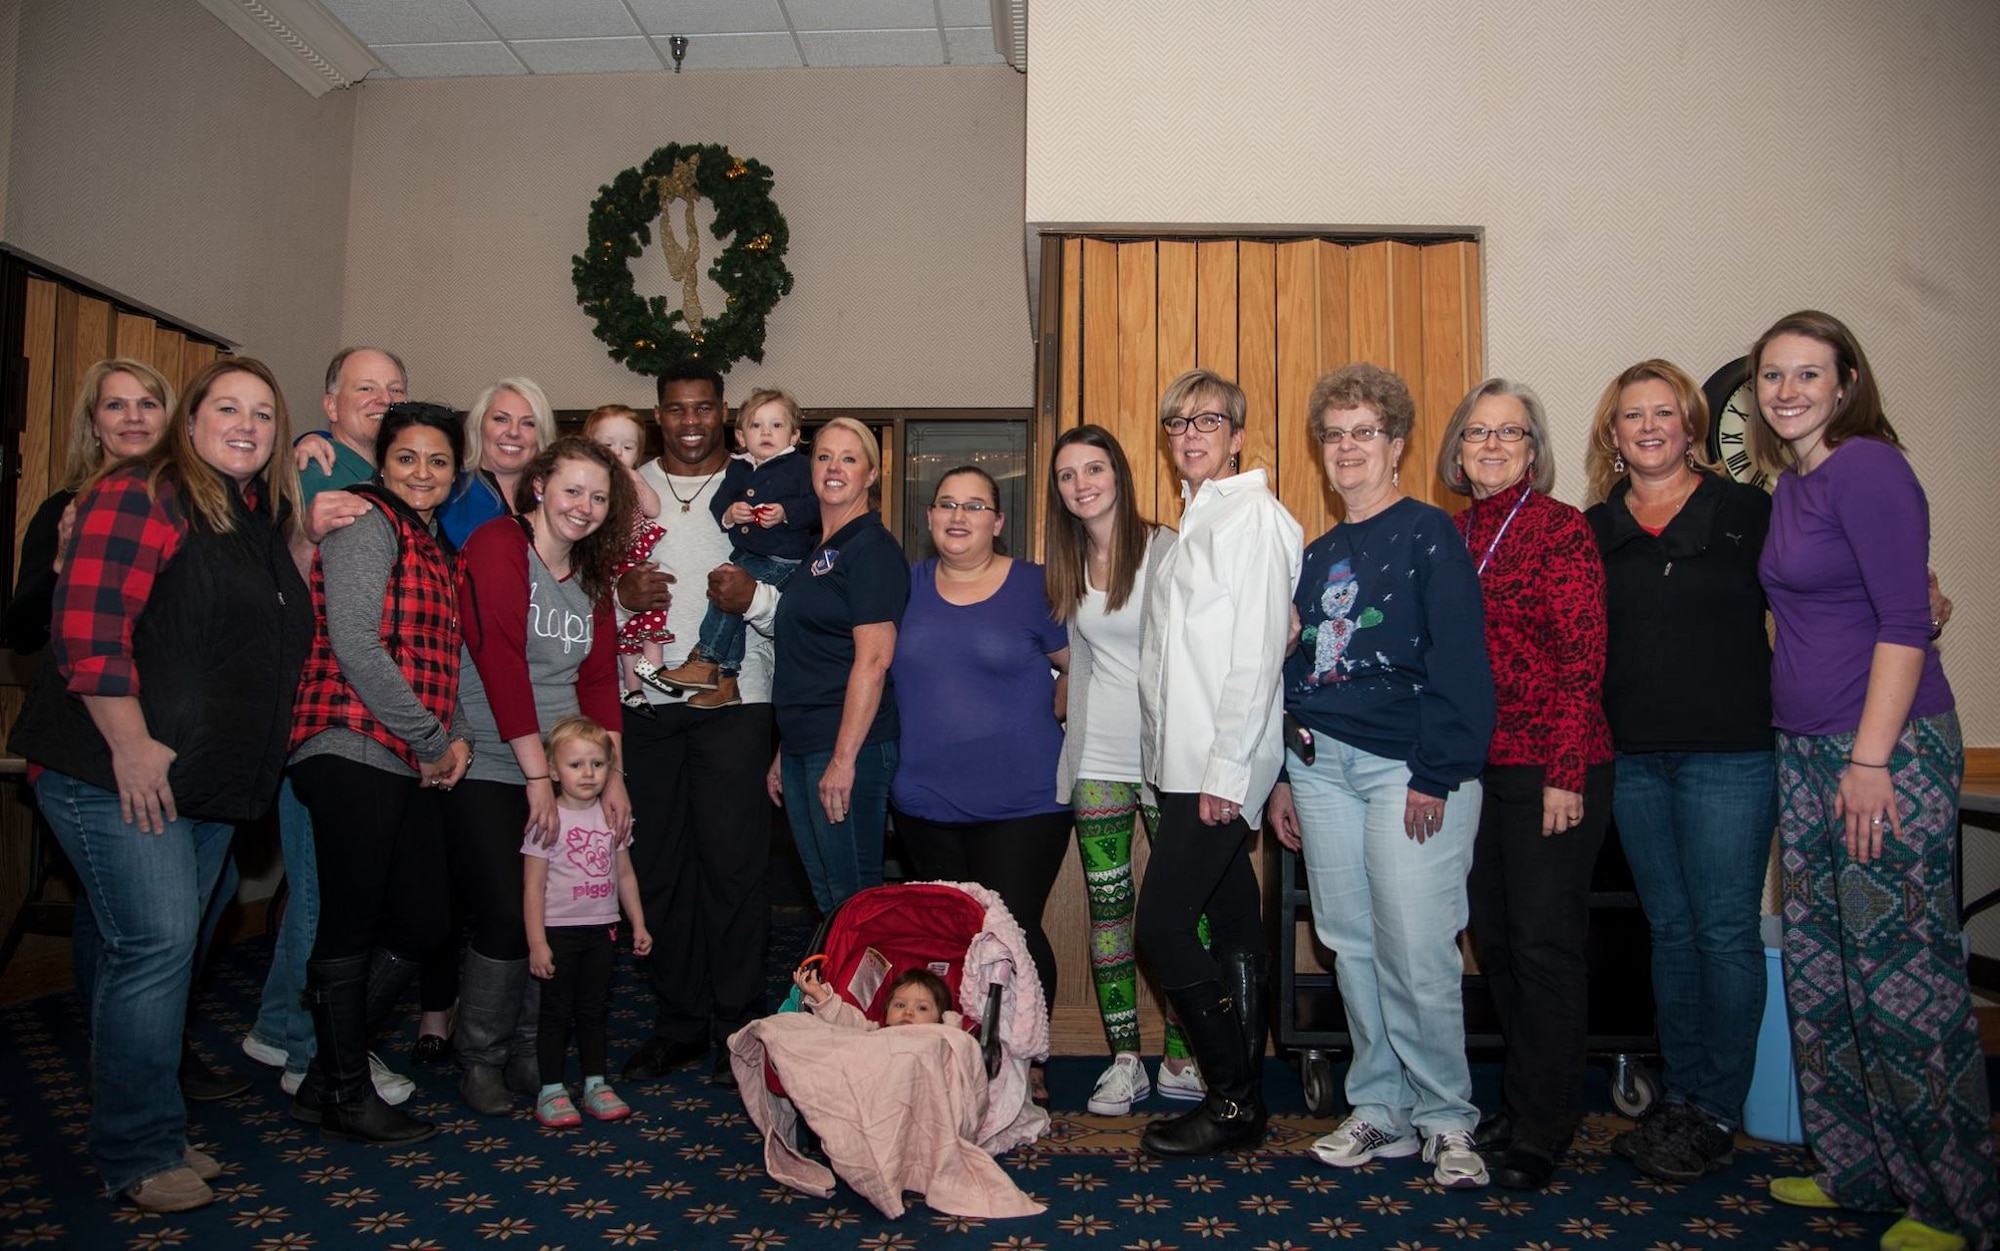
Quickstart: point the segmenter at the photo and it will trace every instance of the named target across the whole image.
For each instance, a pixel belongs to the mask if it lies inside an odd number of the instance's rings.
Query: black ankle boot
[[[362,955],[331,960],[308,960],[308,999],[319,1047],[314,1062],[322,1077],[321,1134],[324,1139],[381,1144],[405,1144],[426,1140],[436,1132],[434,1124],[410,1116],[383,1102],[373,1088],[368,1057],[369,956]]]
[[[1140,1146],[1151,1154],[1169,1156],[1200,1156],[1253,1147],[1262,1141],[1266,1122],[1260,1091],[1248,1068],[1243,1029],[1233,1001],[1220,984],[1212,981],[1167,991],[1207,1084],[1207,1095],[1192,1111],[1180,1117],[1151,1126],[1142,1137]]]

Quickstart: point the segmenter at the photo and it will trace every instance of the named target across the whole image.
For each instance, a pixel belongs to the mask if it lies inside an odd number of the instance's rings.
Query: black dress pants
[[[1614,772],[1610,762],[1587,769],[1582,821],[1565,832],[1542,836],[1544,770],[1538,766],[1488,766],[1482,774],[1483,800],[1468,888],[1471,926],[1479,962],[1494,1002],[1506,1046],[1503,1079],[1504,1108],[1513,1120],[1515,1141],[1554,1158],[1567,1148],[1581,1117],[1588,1028],[1587,934],[1590,880],[1609,820]]]
[[[647,962],[657,999],[654,1035],[672,1044],[719,1040],[767,1012],[764,978],[769,926],[768,870],[773,809],[764,785],[776,742],[771,705],[748,703],[710,710],[659,704],[651,717],[627,714],[623,741],[627,786],[635,818],[632,859],[654,948]]]
[[[894,821],[917,874],[922,879],[975,882],[997,893],[1022,929],[1048,1006],[1054,1005],[1057,986],[1057,960],[1042,924],[1043,912],[1068,850],[1074,814],[1066,810],[1011,819],[968,823],[934,822],[896,812]]]
[[[1240,814],[1224,824],[1206,825],[1199,820],[1199,794],[1160,793],[1160,818],[1136,906],[1135,945],[1164,990],[1175,990],[1223,979],[1216,953],[1261,953],[1265,950],[1258,885],[1247,853],[1252,833]],[[1197,929],[1204,913],[1210,922],[1211,945],[1204,949]]]

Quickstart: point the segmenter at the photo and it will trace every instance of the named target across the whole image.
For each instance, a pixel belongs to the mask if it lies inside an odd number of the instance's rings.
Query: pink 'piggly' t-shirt
[[[579,811],[558,805],[559,837],[552,847],[543,848],[532,837],[524,839],[521,852],[549,861],[545,900],[545,927],[615,925],[619,920],[615,843],[600,803]]]

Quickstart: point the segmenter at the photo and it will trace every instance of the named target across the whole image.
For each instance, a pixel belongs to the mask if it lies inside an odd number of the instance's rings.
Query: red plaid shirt
[[[134,630],[157,580],[184,541],[188,529],[171,483],[161,480],[156,494],[149,495],[144,467],[131,467],[113,472],[77,501],[72,545],[55,590],[51,634],[54,659],[70,693],[85,696],[137,696],[141,688],[133,651]]]

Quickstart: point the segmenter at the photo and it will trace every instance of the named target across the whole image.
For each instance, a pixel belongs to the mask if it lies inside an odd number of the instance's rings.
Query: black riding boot
[[[1142,1136],[1141,1147],[1152,1154],[1170,1156],[1199,1156],[1252,1147],[1262,1141],[1266,1122],[1258,1086],[1246,1062],[1244,1032],[1231,997],[1218,982],[1211,981],[1167,991],[1207,1084],[1207,1093],[1193,1111],[1172,1120],[1154,1124]]]
[[[1251,1097],[1261,1125],[1266,1118],[1261,1088],[1268,1023],[1268,984],[1270,961],[1266,953],[1230,951],[1221,956],[1226,987],[1234,999],[1243,1039]]]
[[[307,997],[319,1045],[315,1061],[323,1080],[321,1136],[328,1139],[381,1144],[405,1144],[424,1140],[436,1133],[434,1124],[410,1116],[384,1103],[373,1088],[368,1057],[369,956],[363,955],[330,960],[309,960]]]

